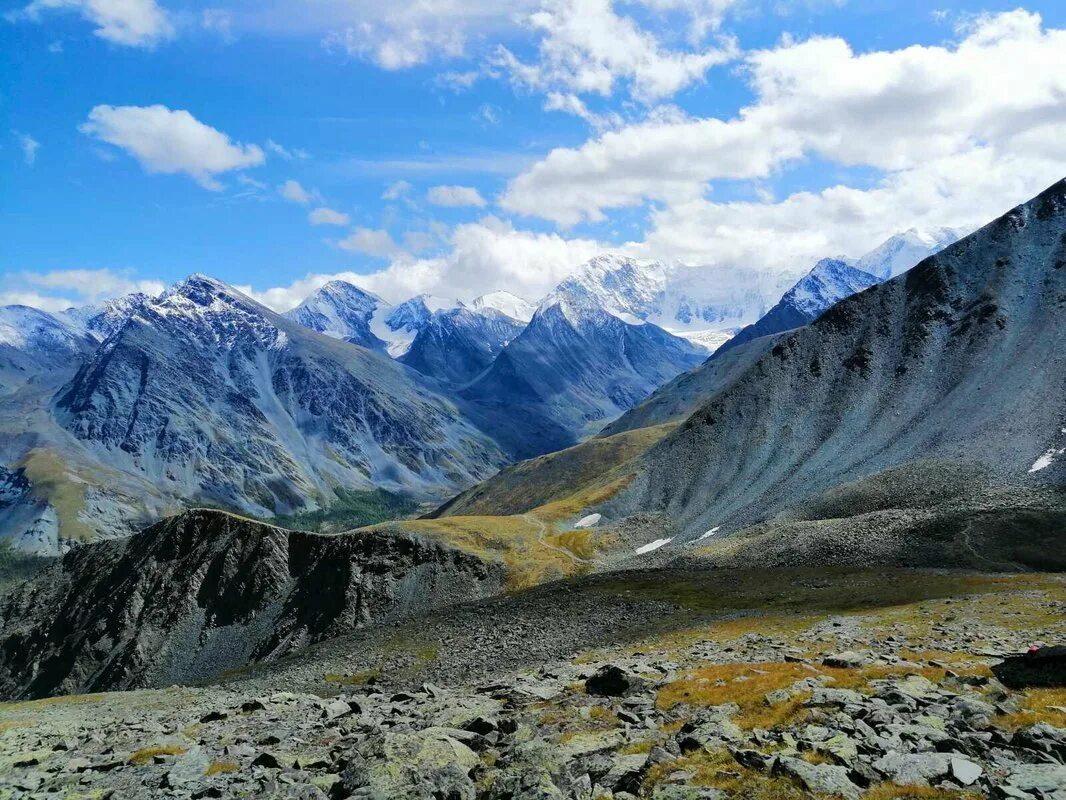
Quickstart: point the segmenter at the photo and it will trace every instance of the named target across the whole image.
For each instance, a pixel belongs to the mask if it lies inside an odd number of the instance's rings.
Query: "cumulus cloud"
[[[345,226],[349,224],[350,220],[347,214],[325,207],[319,207],[310,211],[308,215],[309,222],[313,225],[322,225]]]
[[[427,201],[434,205],[446,207],[483,207],[488,204],[476,188],[464,186],[448,185],[441,185],[430,188],[427,193]]]
[[[386,258],[397,255],[403,251],[393,239],[388,231],[381,229],[373,229],[361,227],[354,229],[347,237],[337,242],[337,246],[345,251],[360,253],[379,258]]]
[[[74,11],[96,26],[95,35],[113,43],[134,47],[151,47],[173,35],[174,28],[168,13],[153,0],[34,0],[20,11],[13,13],[9,18],[39,21],[45,11]]]
[[[42,272],[27,271],[11,273],[0,282],[0,305],[17,304],[30,305],[50,312],[61,311],[70,307],[96,303],[112,298],[135,292],[157,295],[163,291],[165,286],[162,281],[136,278],[130,270],[97,269],[71,269]]]
[[[649,200],[675,204],[696,202],[715,179],[764,179],[800,158],[815,155],[839,164],[868,166],[891,172],[917,168],[930,161],[989,147],[1002,156],[1024,154],[1066,136],[1066,75],[1059,64],[1066,45],[1066,30],[1044,30],[1039,16],[1021,10],[976,19],[956,44],[857,54],[840,38],[814,38],[748,54],[745,68],[757,100],[732,119],[650,120],[606,133],[580,147],[557,149],[510,183],[500,203],[510,211],[543,217],[569,226],[583,220],[602,220],[606,209],[638,206]]]
[[[616,13],[612,0],[546,0],[542,9],[528,17],[528,26],[541,35],[536,62],[523,62],[504,46],[499,47],[493,63],[507,71],[515,83],[528,88],[610,96],[619,80],[626,81],[634,98],[646,102],[653,102],[672,95],[702,78],[709,68],[736,59],[737,49],[733,41],[724,38],[717,47],[704,47],[691,52],[669,50],[649,31],[640,27],[633,19]],[[665,8],[688,8],[693,4],[679,0],[651,0],[650,4]]]
[[[255,166],[265,162],[264,152],[256,145],[246,145],[234,142],[224,133],[199,121],[188,111],[170,109],[160,104],[146,107],[98,105],[92,109],[86,122],[79,127],[81,131],[125,151],[139,162],[148,173],[187,174],[205,188],[215,191],[221,190],[222,186],[215,176],[227,172]]]
[[[391,302],[400,302],[422,292],[469,300],[487,291],[506,290],[526,297],[541,297],[583,263],[605,249],[601,243],[588,239],[567,239],[555,234],[517,230],[508,222],[489,216],[478,221],[457,226],[448,237],[449,253],[437,258],[414,258],[406,253],[398,253],[391,264],[384,269],[368,274],[349,271],[329,274],[310,274],[288,285],[259,290],[252,287],[238,287],[275,310],[283,311],[295,306],[313,291],[333,279],[346,280],[376,293]],[[381,236],[382,231],[370,231],[361,235],[362,244],[387,246],[391,239]]]

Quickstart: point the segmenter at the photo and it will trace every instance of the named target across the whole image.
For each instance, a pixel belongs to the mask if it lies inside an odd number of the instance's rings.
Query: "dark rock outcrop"
[[[14,698],[108,689],[122,689],[200,680],[258,661],[278,658],[296,649],[370,623],[391,620],[417,611],[498,592],[504,582],[500,569],[464,552],[415,535],[368,531],[331,536],[290,532],[217,511],[195,510],[163,521],[132,537],[80,547],[0,601],[0,696]]]

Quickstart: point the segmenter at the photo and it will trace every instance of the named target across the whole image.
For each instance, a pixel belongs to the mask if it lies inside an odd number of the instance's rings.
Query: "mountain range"
[[[24,549],[52,553],[97,536],[122,535],[189,505],[218,506],[261,518],[330,512],[346,493],[385,490],[431,503],[490,475],[508,462],[571,446],[597,433],[665,384],[697,366],[742,326],[738,341],[805,324],[834,302],[878,280],[841,261],[822,261],[790,289],[788,275],[720,270],[709,283],[701,270],[607,255],[593,259],[536,305],[501,290],[464,303],[421,294],[396,305],[342,280],[327,283],[287,313],[277,314],[222,282],[197,274],[155,298],[137,294],[55,315],[17,305],[0,309],[0,464],[4,467],[0,514],[3,537]],[[872,268],[890,271],[920,251],[922,239],[912,232],[891,239],[866,258]]]

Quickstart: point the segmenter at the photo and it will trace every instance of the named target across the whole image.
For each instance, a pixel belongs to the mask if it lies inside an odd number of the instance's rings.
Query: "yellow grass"
[[[211,762],[204,774],[208,777],[221,774],[228,774],[238,771],[239,766],[236,762],[228,761]]]
[[[1024,691],[1022,701],[1023,711],[1016,713],[997,717],[996,722],[999,726],[1011,730],[1027,727],[1042,722],[1061,728],[1066,728],[1066,711],[1058,710],[1066,708],[1066,688],[1033,688]]]
[[[872,786],[864,796],[864,800],[979,800],[983,795],[962,790],[942,789],[926,786],[904,786],[888,783]]]
[[[735,722],[743,728],[773,728],[796,715],[809,695],[800,695],[788,702],[770,708],[764,700],[768,693],[788,686],[811,675],[810,671],[797,664],[760,662],[751,663],[715,665],[699,668],[660,688],[657,697],[657,706],[664,711],[682,704],[697,706],[712,706],[735,703],[741,707]]]
[[[133,753],[128,759],[128,763],[138,766],[143,766],[149,764],[156,756],[180,756],[187,752],[187,748],[177,745],[166,745],[162,746],[155,746],[141,749]]]

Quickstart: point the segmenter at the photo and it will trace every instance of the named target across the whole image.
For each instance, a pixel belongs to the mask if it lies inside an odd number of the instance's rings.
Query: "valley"
[[[334,285],[296,314],[282,317],[222,283],[198,275],[148,305],[99,342],[73,374],[42,375],[9,388],[30,407],[48,388],[51,435],[127,480],[182,480],[167,498],[177,512],[131,535],[94,535],[39,563],[8,559],[0,605],[0,785],[10,796],[396,798],[507,800],[899,798],[1057,800],[1066,779],[1066,721],[1061,640],[1066,631],[1066,488],[1062,458],[1066,292],[1066,180],[887,281],[840,261],[820,262],[730,346],[708,353],[651,322],[670,295],[628,260],[601,259],[536,307],[528,322],[498,316],[506,298],[433,311],[424,297],[379,319],[377,302]],[[1,514],[47,524],[71,464],[37,449],[6,472]],[[85,489],[72,518],[86,527],[105,507]],[[384,338],[389,319],[418,327],[408,345]],[[323,304],[358,298],[352,315]],[[198,496],[230,501],[198,508]]]

